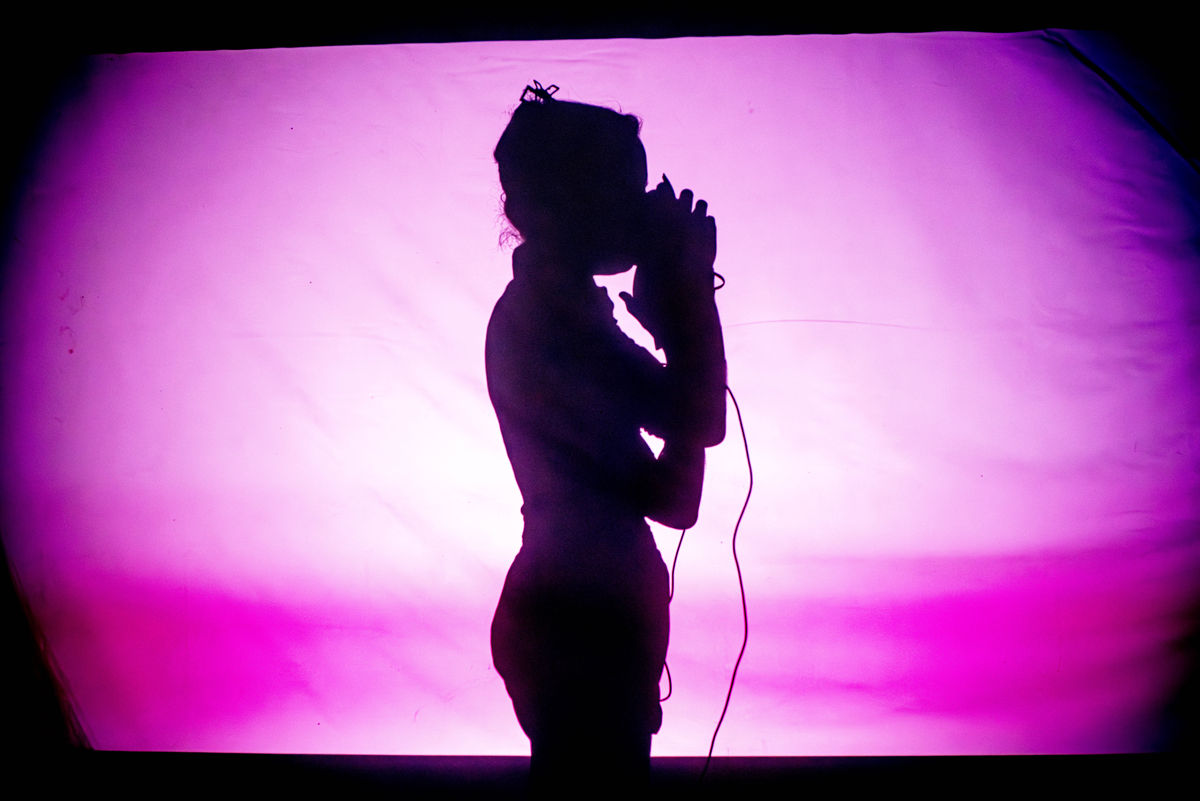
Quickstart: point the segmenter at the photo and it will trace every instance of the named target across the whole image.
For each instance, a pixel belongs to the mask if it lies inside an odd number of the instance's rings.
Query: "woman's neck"
[[[564,291],[586,291],[597,286],[585,259],[565,253],[562,249],[546,246],[541,243],[527,241],[516,248],[513,254],[514,277],[518,277]]]

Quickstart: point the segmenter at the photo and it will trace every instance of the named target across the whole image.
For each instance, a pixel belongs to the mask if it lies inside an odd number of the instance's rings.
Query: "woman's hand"
[[[684,188],[677,197],[665,174],[661,183],[646,195],[646,225],[633,287],[633,295],[622,292],[620,296],[633,316],[652,334],[660,347],[687,314],[687,309],[698,301],[711,300],[713,288],[713,268],[716,252],[716,226],[714,218],[707,214],[707,203],[703,200],[693,201],[693,191]]]
[[[671,262],[683,273],[682,278],[704,278],[708,286],[712,285],[711,275],[716,256],[716,226],[714,218],[707,215],[707,202],[697,199],[693,208],[693,192],[689,189],[682,190],[677,197],[665,174],[663,180],[647,197],[650,229],[647,233],[650,258]]]

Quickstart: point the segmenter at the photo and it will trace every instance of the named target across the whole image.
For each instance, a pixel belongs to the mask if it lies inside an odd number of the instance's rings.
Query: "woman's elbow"
[[[698,519],[699,508],[697,504],[670,508],[664,508],[660,510],[654,510],[647,516],[652,520],[672,529],[683,530],[694,527]]]

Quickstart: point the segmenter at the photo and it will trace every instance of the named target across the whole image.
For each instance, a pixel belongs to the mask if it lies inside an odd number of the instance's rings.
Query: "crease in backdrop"
[[[1200,449],[1196,173],[1117,93],[1052,36],[1038,32],[433,44],[96,56],[44,139],[8,245],[3,325],[3,542],[90,741],[98,749],[516,755],[528,749],[490,660],[487,626],[521,531],[520,502],[484,387],[482,339],[491,307],[511,275],[492,149],[526,82],[558,83],[561,96],[639,114],[651,170],[709,200],[717,223],[730,382],[744,410],[757,484],[739,537],[750,615],[751,637],[717,755],[1035,753],[1155,750],[1168,736],[1195,619]],[[679,557],[669,659],[675,683],[655,755],[704,754],[742,635],[729,539],[747,484],[736,425],[725,444],[710,453],[702,516]],[[655,529],[668,557],[675,535]]]

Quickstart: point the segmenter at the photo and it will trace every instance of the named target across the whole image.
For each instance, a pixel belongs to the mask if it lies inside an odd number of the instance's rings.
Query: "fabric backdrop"
[[[528,748],[489,656],[488,627],[506,570],[520,543],[520,501],[484,386],[483,335],[491,308],[512,273],[492,149],[527,82],[558,83],[560,96],[639,114],[651,173],[698,192],[716,217],[730,383],[743,411],[756,484],[739,536],[751,634],[717,755],[1020,753],[1149,750],[1160,746],[1187,663],[1178,646],[1192,632],[1200,557],[1199,183],[1194,169],[1053,34],[946,34],[430,44],[99,56],[55,114],[26,187],[8,252],[2,328],[4,545],[91,743],[103,749],[517,755]],[[747,466],[733,409],[727,442],[710,452],[702,515],[680,554],[668,661],[674,681],[655,755],[705,753],[743,634],[730,537],[748,487]],[[668,562],[678,534],[654,529]],[[617,302],[620,325],[649,344]],[[614,296],[630,276],[605,281]]]

